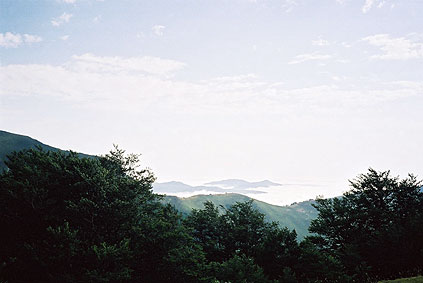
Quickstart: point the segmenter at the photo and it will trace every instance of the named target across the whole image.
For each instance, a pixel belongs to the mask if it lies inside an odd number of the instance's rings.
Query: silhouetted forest
[[[389,172],[378,172],[372,169],[351,181],[351,190],[338,198],[317,200],[315,206],[319,213],[308,229],[314,233],[298,243],[296,232],[265,221],[265,216],[254,208],[251,201],[238,203],[228,208],[220,208],[209,202],[204,203],[204,209],[195,209],[185,217],[172,206],[161,202],[161,196],[152,193],[153,173],[139,167],[138,155],[125,155],[124,151],[116,148],[103,158],[84,158],[73,152],[45,151],[40,148],[13,152],[5,163],[7,167],[0,175],[0,282],[373,282],[379,280],[421,274],[423,266],[423,198],[420,182],[413,174],[404,179],[391,176]]]

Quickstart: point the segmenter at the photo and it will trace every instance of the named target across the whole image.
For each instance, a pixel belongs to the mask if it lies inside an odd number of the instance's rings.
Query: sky
[[[348,181],[371,167],[380,171],[391,170],[393,175],[405,177],[408,172],[423,177],[423,16],[423,0],[158,0],[142,1],[120,0],[0,0],[0,129],[30,136],[52,146],[92,154],[106,154],[116,143],[128,152],[141,154],[142,166],[151,168],[160,183],[174,180],[196,185],[215,180],[237,178],[255,181],[266,179],[281,183],[316,185],[325,196],[337,195],[348,189]]]

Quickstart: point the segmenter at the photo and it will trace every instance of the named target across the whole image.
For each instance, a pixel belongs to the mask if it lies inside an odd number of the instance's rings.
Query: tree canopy
[[[40,148],[25,150],[11,154],[6,162],[7,168],[0,176],[0,282],[362,282],[421,273],[423,266],[423,199],[420,182],[412,175],[402,181],[397,177],[391,177],[389,172],[378,172],[372,169],[351,182],[352,189],[341,197],[332,199],[318,199],[315,206],[319,213],[309,228],[313,235],[298,244],[296,231],[278,227],[278,223],[266,221],[264,215],[254,208],[252,201],[238,202],[224,209],[206,201],[203,209],[194,209],[184,218],[174,207],[162,203],[160,196],[152,192],[153,175],[148,169],[139,169],[139,155],[127,154],[116,147],[106,156],[95,158],[86,158],[72,152],[45,151]]]
[[[392,177],[389,171],[378,172],[370,168],[368,173],[359,175],[357,179],[350,181],[352,189],[339,198],[329,199],[319,199],[315,206],[319,212],[317,219],[312,220],[309,231],[318,234],[310,239],[319,246],[321,250],[326,252],[343,262],[346,272],[362,280],[366,278],[394,278],[401,275],[415,274],[421,271],[423,267],[423,195],[421,188],[422,184],[413,174],[401,180],[397,177]]]
[[[198,261],[201,265],[203,254],[180,224],[179,213],[171,207],[162,205],[158,196],[151,192],[151,185],[154,180],[153,174],[148,170],[137,170],[138,155],[124,155],[124,151],[116,149],[107,155],[99,158],[81,158],[75,153],[55,152],[31,149],[13,153],[6,163],[8,169],[0,175],[0,225],[2,232],[0,236],[0,260],[1,266],[0,281],[17,282],[127,282],[132,281],[157,282],[172,278],[180,279],[180,282],[192,280],[200,270],[193,261]]]

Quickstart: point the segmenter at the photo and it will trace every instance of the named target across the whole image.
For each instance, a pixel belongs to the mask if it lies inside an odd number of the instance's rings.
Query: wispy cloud
[[[64,12],[63,14],[58,17],[52,19],[51,22],[52,25],[57,27],[65,23],[68,23],[73,16],[74,15]]]
[[[290,64],[297,64],[309,61],[323,60],[327,60],[333,57],[331,56],[333,55],[324,54],[320,54],[316,52],[313,53],[301,54],[294,57],[295,58],[291,61],[287,63]]]
[[[347,0],[335,0],[336,2],[342,5],[346,3]]]
[[[61,2],[69,4],[72,4],[76,2],[76,0],[59,0],[57,1]]]
[[[276,1],[280,3],[282,8],[288,13],[292,11],[296,6],[298,6],[300,1],[303,1],[301,0],[279,0],[281,1]],[[244,0],[247,2],[255,4],[270,2],[271,1],[265,0]]]
[[[390,2],[393,2],[389,0],[365,0],[365,2],[363,6],[362,7],[362,12],[365,13],[369,12],[373,7],[379,8],[383,8],[384,7]],[[391,3],[390,7],[391,9],[395,7],[395,3]]]
[[[317,85],[312,87],[291,89],[281,83],[267,82],[252,74],[232,77],[222,77],[195,82],[190,82],[174,79],[161,75],[174,72],[183,67],[184,63],[172,60],[150,57],[132,58],[110,57],[101,57],[89,54],[74,56],[67,64],[54,66],[38,64],[26,65],[8,65],[0,67],[0,72],[4,75],[0,95],[56,97],[88,107],[99,107],[112,108],[119,105],[125,109],[154,111],[148,107],[170,108],[176,111],[191,111],[195,112],[212,111],[221,114],[222,111],[243,111],[255,114],[259,111],[279,113],[292,110],[298,106],[312,110],[318,108],[330,109],[342,107],[349,108],[368,106],[383,101],[390,101],[406,97],[420,95],[423,90],[423,84],[419,82],[400,82],[366,86],[362,84],[360,88],[348,89],[335,85]],[[344,79],[338,76],[331,79],[338,81]]]
[[[283,4],[283,8],[286,10],[284,11],[288,13],[291,12],[297,5],[298,7],[298,0],[285,0]]]
[[[162,25],[155,25],[152,27],[152,31],[158,36],[163,36],[164,32],[164,30],[166,27]]]
[[[178,61],[147,56],[143,57],[130,57],[126,58],[115,56],[117,57],[102,57],[87,53],[82,55],[75,55],[72,57],[74,60],[71,66],[79,71],[98,73],[134,72],[140,72],[158,75],[168,75],[185,67],[184,63]]]
[[[30,44],[33,43],[41,42],[42,38],[39,36],[35,35],[25,34],[22,35],[18,33],[5,32],[7,33],[0,33],[0,46],[8,48],[15,48],[19,46],[24,43]]]
[[[93,23],[99,23],[101,20],[102,16],[100,15],[97,16],[93,18]]]
[[[315,40],[312,40],[312,45],[317,46],[329,46],[330,44],[330,42],[321,38],[319,38]]]
[[[41,42],[42,40],[42,38],[41,37],[36,35],[24,34],[23,36],[25,44],[26,43],[32,43]]]
[[[383,53],[371,56],[371,58],[377,59],[392,60],[417,59],[423,58],[423,42],[419,42],[414,39],[405,37],[392,38],[389,34],[378,34],[366,37],[361,40],[379,48]]]
[[[0,36],[0,46],[6,47],[10,47],[15,48],[22,44],[22,38],[20,34],[15,34],[8,32],[4,33],[6,34],[1,33]]]
[[[363,4],[362,11],[363,13],[367,13],[370,10],[377,0],[366,0],[364,6]]]

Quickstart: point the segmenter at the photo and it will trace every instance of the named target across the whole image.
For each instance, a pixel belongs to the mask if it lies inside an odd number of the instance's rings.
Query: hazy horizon
[[[423,177],[422,149],[423,139],[423,32],[423,1],[407,0],[327,0],[317,1],[295,0],[118,1],[102,0],[47,0],[43,1],[5,0],[0,5],[0,129],[29,136],[51,146],[92,154],[105,154],[116,144],[127,151],[141,154],[142,166],[150,167],[160,182],[175,181],[196,185],[215,180],[237,178],[255,181],[266,179],[280,183],[315,184],[319,195],[334,196],[348,190],[348,181],[371,167],[379,171],[391,170],[393,176],[411,173]],[[303,188],[289,192],[290,199],[301,197]],[[283,196],[274,191],[271,200],[282,201]]]
[[[207,185],[203,183],[193,185],[193,184],[185,184],[193,187],[184,191],[177,191],[167,190],[164,182],[160,190],[156,190],[153,184],[153,191],[160,194],[164,194],[172,196],[176,196],[182,198],[187,198],[198,195],[217,195],[229,193],[232,193],[245,195],[256,200],[263,201],[267,203],[280,206],[291,205],[292,203],[306,201],[320,197],[328,198],[340,196],[342,192],[347,191],[341,189],[340,184],[302,184],[288,183],[277,186],[260,187],[238,190],[230,187],[218,186],[218,188],[222,188],[227,191],[216,190],[211,187],[207,190]]]

